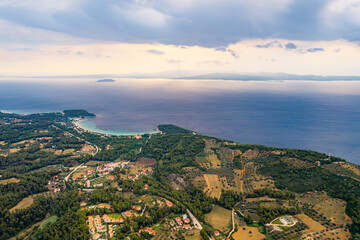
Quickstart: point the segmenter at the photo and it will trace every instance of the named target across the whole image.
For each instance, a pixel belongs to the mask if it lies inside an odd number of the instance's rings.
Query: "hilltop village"
[[[203,135],[171,125],[159,125],[159,132],[137,136],[115,136],[92,133],[82,129],[74,123],[74,119],[94,116],[83,110],[71,110],[60,113],[22,115],[0,113],[0,207],[2,211],[0,217],[0,239],[16,238],[41,239],[209,239],[357,239],[360,231],[360,168],[342,159],[313,151],[276,148],[256,145],[244,145]]]

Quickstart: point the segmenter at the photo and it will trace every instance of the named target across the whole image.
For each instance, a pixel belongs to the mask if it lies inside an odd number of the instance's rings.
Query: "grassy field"
[[[245,153],[244,152],[242,156],[248,159],[254,159],[259,155],[259,151],[258,150],[254,150],[251,149],[247,150]]]
[[[302,231],[303,234],[313,233],[315,232],[319,232],[326,229],[326,228],[319,223],[315,221],[311,218],[304,214],[297,214],[299,215],[295,215],[295,217],[302,221],[304,223],[310,228]]]
[[[249,202],[253,202],[268,201],[276,201],[276,199],[274,198],[270,198],[266,196],[262,197],[254,198],[246,198],[246,201]]]
[[[89,161],[84,165],[89,166],[94,166],[104,163],[100,161],[96,161],[90,160],[92,161]]]
[[[35,197],[40,195],[49,196],[53,196],[53,193],[48,191],[48,192],[36,194],[32,195],[22,199],[18,204],[9,210],[11,212],[15,212],[15,210],[18,210],[26,208],[32,205]]]
[[[15,206],[9,210],[11,213],[16,211],[14,210],[18,210],[26,208],[32,205],[34,201],[34,200],[33,196],[29,196],[29,197],[24,198]]]
[[[261,240],[265,238],[265,235],[259,232],[258,228],[256,227],[251,227],[247,226],[245,227],[239,227],[238,231],[233,234],[232,237],[236,240]]]
[[[261,178],[257,178],[251,182],[251,184],[254,190],[257,189],[262,189],[266,188],[275,189],[275,182],[271,179]]]
[[[325,193],[319,192],[321,193],[309,193],[301,194],[297,195],[296,199],[300,201],[301,203],[305,203],[312,204],[314,210],[323,215],[332,222],[338,224],[347,224],[349,219],[345,213],[346,202],[340,199],[335,199],[330,197]]]
[[[20,182],[20,180],[16,178],[10,178],[8,179],[0,180],[0,185],[5,185],[9,183],[16,183]]]
[[[194,230],[191,230],[194,234],[190,236],[188,235],[185,236],[185,239],[188,240],[201,240],[202,238],[200,234],[200,230],[196,229],[192,229]]]
[[[347,224],[347,220],[348,218],[346,214],[345,213],[346,202],[342,200],[338,199],[329,198],[320,203],[316,205],[314,209],[325,216],[327,219],[331,220],[331,222],[338,224]]]
[[[206,214],[205,217],[205,222],[206,222],[212,225],[214,228],[220,230],[218,231],[227,232],[229,229],[230,231],[231,223],[231,211],[216,205],[215,205],[210,213]]]
[[[208,187],[208,186],[203,176],[198,176],[194,178],[192,182],[194,185],[195,186],[199,189],[203,190],[204,189],[207,187]]]
[[[42,229],[48,224],[50,224],[54,222],[58,219],[58,216],[54,215],[55,216],[52,216],[46,219],[46,221],[45,221],[40,225],[40,229]]]
[[[204,190],[209,196],[218,198],[219,199],[221,195],[222,184],[219,180],[218,175],[212,174],[204,174],[204,178],[206,182],[207,186]]]
[[[208,161],[211,163],[211,168],[215,168],[216,169],[221,168],[221,162],[218,158],[216,154],[212,154],[207,157]]]
[[[113,213],[112,214],[108,214],[109,217],[117,219],[121,219],[122,217],[122,215],[121,214]]]

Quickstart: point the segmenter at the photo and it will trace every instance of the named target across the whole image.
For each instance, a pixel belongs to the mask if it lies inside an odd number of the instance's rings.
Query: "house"
[[[88,204],[86,202],[82,202],[81,201],[80,206],[86,206]]]
[[[149,189],[148,188],[148,184],[145,184],[144,189],[145,190]]]
[[[88,175],[92,174],[92,170],[90,168],[87,172]]]
[[[188,218],[186,214],[185,213],[182,217],[184,221],[187,217]]]
[[[183,228],[187,230],[190,229],[191,229],[191,228],[190,224],[185,224],[184,223]]]
[[[176,221],[178,225],[182,226],[183,224],[183,222],[180,217],[176,217],[175,220]]]
[[[112,175],[110,175],[108,176],[110,180],[114,180],[115,177]]]
[[[110,207],[110,205],[108,204],[98,204],[99,209],[100,208],[104,208],[109,209]]]
[[[215,232],[214,230],[214,236],[219,236],[220,234],[220,232],[216,230]]]
[[[168,207],[172,207],[173,203],[169,201],[166,201],[166,203]]]
[[[190,220],[191,219],[187,218],[183,220],[185,222],[183,223],[189,224],[190,222]]]
[[[55,187],[54,192],[60,192],[61,190],[61,188],[56,188]]]
[[[132,217],[132,213],[127,211],[127,212],[124,213],[125,217],[131,218]]]

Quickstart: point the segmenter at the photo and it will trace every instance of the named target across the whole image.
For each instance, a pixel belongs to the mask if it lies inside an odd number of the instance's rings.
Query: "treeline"
[[[262,189],[256,189],[251,193],[247,193],[246,196],[248,198],[255,198],[260,197],[267,196],[271,198],[282,199],[288,200],[291,199],[295,199],[295,195],[293,192],[287,191],[276,191],[266,188]]]
[[[243,199],[243,195],[230,190],[226,190],[222,189],[222,191],[218,204],[223,207],[230,210],[234,207],[236,203],[237,203]]]
[[[258,206],[257,211],[260,217],[260,223],[265,224],[265,223],[269,223],[276,218],[283,215],[287,214],[291,215],[295,215],[301,213],[301,212],[300,208],[287,208],[283,207],[269,208]]]
[[[187,134],[192,133],[192,131],[185,129],[182,128],[171,124],[160,124],[162,125],[158,125],[158,129],[164,133],[171,134],[176,133],[180,133]]]
[[[85,110],[64,110],[63,113],[64,113],[66,117],[95,117],[96,115]]]

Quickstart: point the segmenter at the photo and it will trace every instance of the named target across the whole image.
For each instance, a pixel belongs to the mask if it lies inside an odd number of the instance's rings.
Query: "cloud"
[[[282,48],[282,44],[277,41],[275,41],[265,44],[261,45],[261,44],[259,45],[254,46],[257,48],[270,48],[268,47]]]
[[[2,0],[0,4],[0,19],[9,26],[0,26],[0,41],[22,41],[23,43],[44,41],[42,36],[59,34],[87,40],[135,43],[157,43],[188,46],[218,47],[227,46],[245,39],[262,38],[303,40],[310,41],[325,41],[343,39],[354,41],[360,41],[360,2],[356,0],[313,0],[309,1],[299,0],[189,0],[178,1],[168,0],[147,1],[143,0],[105,0],[101,1],[87,0],[30,0],[24,1]],[[29,29],[35,30],[39,35],[30,33]],[[19,26],[16,30],[8,25],[15,25]],[[48,43],[51,44],[50,37],[46,37]],[[5,34],[11,34],[11,39]],[[60,39],[53,36],[52,39]]]
[[[286,49],[295,49],[298,47],[293,43],[288,43],[285,45]]]
[[[148,49],[150,50],[146,50],[146,52],[157,55],[163,55],[166,53],[164,52],[159,50],[153,49]]]
[[[171,64],[180,64],[184,62],[182,60],[174,59],[168,59],[167,62]]]
[[[306,51],[308,52],[314,53],[317,52],[322,52],[326,51],[322,48],[311,48]]]

